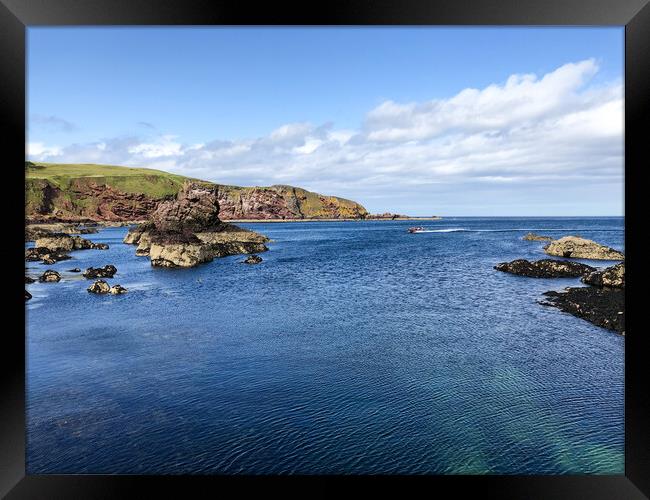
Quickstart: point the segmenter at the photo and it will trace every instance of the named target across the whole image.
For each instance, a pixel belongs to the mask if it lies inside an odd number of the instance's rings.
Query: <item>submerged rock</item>
[[[25,276],[25,284],[30,284],[35,282],[36,280],[28,276]]]
[[[243,263],[250,264],[256,264],[261,263],[263,259],[257,255],[254,254],[249,256],[243,261]]]
[[[549,255],[565,257],[566,258],[577,258],[599,260],[624,260],[624,254],[612,248],[602,245],[590,240],[574,236],[567,236],[553,241],[544,247],[545,252]]]
[[[524,237],[523,235],[522,240],[529,241],[552,241],[553,239],[552,237],[540,235],[534,234],[536,233],[529,232]]]
[[[80,268],[71,268],[73,269],[69,269],[68,272],[78,273],[82,271],[81,270]]]
[[[625,335],[625,311],[624,290],[613,288],[600,288],[588,286],[586,287],[568,288],[561,292],[553,291],[543,293],[549,298],[541,304],[558,308],[563,311],[588,321],[598,326],[612,330]]]
[[[621,288],[625,288],[625,263],[623,262],[605,269],[592,272],[584,276],[581,280],[584,283],[594,286],[600,287]]]
[[[85,278],[89,279],[104,278],[112,278],[117,271],[116,267],[112,265],[106,265],[100,268],[95,268],[91,267],[86,269],[82,274]]]
[[[46,270],[39,278],[40,283],[41,282],[59,282],[61,278],[59,273],[53,270]]]
[[[518,275],[536,278],[549,278],[572,277],[577,277],[585,275],[596,270],[596,268],[580,263],[550,259],[544,259],[536,261],[530,261],[523,259],[519,259],[511,262],[498,263],[493,269],[500,271]]]
[[[32,296],[26,289],[25,291],[25,300],[28,300],[32,298]]]
[[[219,257],[237,254],[262,252],[269,249],[263,244],[269,240],[265,236],[219,220],[218,186],[187,181],[175,199],[161,202],[151,216],[151,221],[131,229],[124,239],[124,243],[137,244],[136,255],[150,257],[152,266],[161,267],[192,267]]]
[[[98,280],[88,287],[87,291],[91,293],[100,294],[104,294],[109,293],[111,288],[107,282],[103,280]]]

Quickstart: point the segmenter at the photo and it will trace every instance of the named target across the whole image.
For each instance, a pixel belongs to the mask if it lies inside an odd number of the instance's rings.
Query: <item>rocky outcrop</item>
[[[126,293],[128,290],[120,285],[118,284],[111,287],[106,281],[102,280],[97,280],[86,290],[90,293],[99,294],[110,294],[114,295]]]
[[[500,271],[518,275],[536,278],[551,278],[574,277],[583,276],[596,270],[596,268],[580,263],[550,259],[546,259],[535,261],[530,261],[523,259],[519,259],[511,262],[498,263],[494,268]]]
[[[113,295],[122,294],[126,293],[128,290],[120,285],[116,284],[110,288],[109,293]]]
[[[25,300],[28,300],[32,298],[32,296],[26,289],[25,291]]]
[[[25,284],[30,284],[35,282],[36,280],[28,276],[25,276]]]
[[[25,250],[25,261],[41,261],[45,264],[50,265],[54,263],[62,260],[66,260],[71,258],[70,256],[61,251],[53,251],[49,249],[40,247],[41,248],[29,248]]]
[[[91,267],[86,269],[82,274],[85,278],[89,279],[106,278],[112,278],[116,274],[117,270],[116,266],[110,265],[106,265],[100,268],[95,268]]]
[[[577,258],[599,260],[624,260],[624,254],[612,248],[602,245],[590,240],[574,236],[567,236],[551,242],[544,247],[545,252],[549,255],[558,256],[568,258]]]
[[[176,199],[163,201],[154,212],[149,222],[131,229],[124,239],[124,243],[137,244],[136,255],[149,255],[152,266],[163,267],[191,267],[213,260],[213,258],[242,253],[262,252],[268,250],[264,244],[269,239],[262,235],[219,220],[220,210],[217,187],[206,183],[187,182],[179,193]]]
[[[110,292],[110,285],[106,281],[102,280],[96,280],[93,284],[89,286],[87,290],[89,293],[100,294],[105,294]]]
[[[65,252],[74,250],[89,249],[108,249],[108,245],[103,243],[94,243],[90,240],[84,239],[79,236],[72,236],[64,234],[54,234],[36,239],[35,246],[38,250],[44,248],[53,252]]]
[[[530,232],[528,233],[522,237],[522,240],[527,241],[552,241],[553,239],[552,237],[540,235]]]
[[[592,272],[584,276],[581,280],[583,283],[598,287],[618,288],[621,289],[625,288],[625,263],[623,262],[605,269]]]
[[[46,270],[39,278],[40,283],[41,282],[58,282],[62,279],[59,273],[53,270]]]
[[[256,264],[260,263],[264,260],[263,259],[257,255],[254,254],[249,256],[243,261],[243,263],[248,264]]]
[[[79,234],[91,234],[99,232],[93,227],[82,227],[76,224],[56,223],[51,224],[26,224],[25,229],[25,241],[33,241],[37,239],[59,233],[72,235]]]
[[[612,330],[625,335],[625,309],[624,290],[613,288],[601,288],[589,286],[587,287],[568,288],[561,292],[551,291],[543,293],[548,299],[541,304],[556,307],[563,311],[588,321],[598,326]]]

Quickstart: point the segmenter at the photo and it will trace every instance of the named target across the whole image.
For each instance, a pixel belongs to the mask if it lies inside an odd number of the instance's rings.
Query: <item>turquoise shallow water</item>
[[[154,269],[128,245],[121,244],[126,228],[108,228],[88,238],[110,244],[109,251],[75,251],[72,259],[48,267],[63,272],[62,282],[26,285],[34,298],[27,302],[27,466],[29,473],[316,473],[550,474],[623,473],[624,411],[624,337],[537,303],[544,291],[580,284],[578,279],[537,280],[498,273],[491,266],[514,258],[543,258],[542,243],[520,240],[528,230],[557,237],[575,233],[623,250],[623,218],[448,218],[422,223],[430,232],[412,235],[405,231],[413,222],[364,222],[241,224],[273,238],[261,265],[241,265],[242,256],[229,257],[189,270]],[[123,284],[130,292],[121,296],[96,296],[85,292],[91,282],[64,270],[114,264],[119,272],[110,282]],[[49,266],[29,262],[27,273],[36,276]]]

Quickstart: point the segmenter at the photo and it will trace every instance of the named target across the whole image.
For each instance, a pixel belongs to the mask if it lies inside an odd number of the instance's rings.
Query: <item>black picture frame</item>
[[[3,147],[4,172],[9,175],[2,197],[7,238],[14,243],[0,247],[11,285],[6,288],[4,326],[0,339],[3,354],[0,407],[0,495],[10,498],[99,498],[126,497],[135,488],[146,488],[150,497],[157,491],[171,492],[174,488],[199,487],[203,497],[220,490],[216,483],[231,482],[242,488],[244,478],[217,476],[165,476],[25,475],[25,333],[24,301],[22,297],[23,247],[19,245],[24,231],[24,170],[18,166],[24,161],[25,127],[25,27],[52,25],[301,25],[581,25],[625,25],[625,239],[627,278],[626,293],[625,406],[625,474],[618,476],[430,476],[418,478],[391,477],[402,487],[419,480],[433,482],[426,488],[453,487],[454,496],[472,493],[487,497],[504,498],[645,498],[650,495],[650,409],[648,391],[642,381],[648,379],[650,363],[646,361],[645,335],[634,295],[643,279],[637,224],[643,216],[641,177],[646,167],[644,129],[650,101],[650,7],[647,0],[456,0],[435,1],[401,0],[370,0],[311,2],[297,5],[268,2],[253,6],[243,2],[194,0],[0,0],[0,100],[2,104],[0,141]],[[275,482],[275,478],[257,478],[252,484]],[[365,478],[346,478],[346,482],[358,481]]]

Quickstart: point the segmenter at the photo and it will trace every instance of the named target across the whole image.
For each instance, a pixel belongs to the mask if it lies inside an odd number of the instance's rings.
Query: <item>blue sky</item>
[[[410,214],[499,215],[620,215],[623,209],[622,104],[623,28],[154,28],[28,28],[28,149],[30,158],[41,161],[110,163],[158,168],[224,183],[248,185],[289,184],[355,199],[374,212],[390,211]]]

